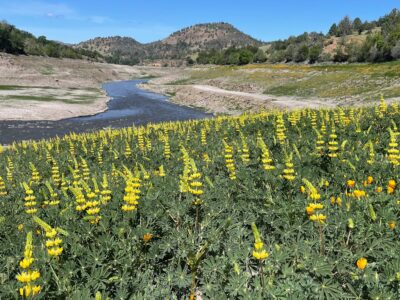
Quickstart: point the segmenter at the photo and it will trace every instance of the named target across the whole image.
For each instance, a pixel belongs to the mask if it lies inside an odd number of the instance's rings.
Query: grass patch
[[[21,88],[20,86],[8,85],[0,85],[0,90],[16,90]]]
[[[176,96],[176,92],[169,92],[165,94],[169,97],[173,97]]]
[[[171,81],[173,82],[169,82],[165,85],[184,85],[189,84],[191,83],[191,79],[179,79],[181,80]]]
[[[43,75],[53,75],[55,73],[54,68],[50,65],[45,65],[47,66],[43,66],[39,68],[39,72]]]
[[[359,96],[363,98],[374,97],[382,91],[385,97],[398,97],[398,89],[391,87],[400,85],[400,61],[386,63],[376,64],[351,64],[315,65],[254,64],[238,67],[225,66],[211,67],[207,69],[193,70],[189,79],[171,84],[193,83],[198,84],[206,83],[210,80],[214,80],[222,87],[230,87],[237,88],[251,84],[256,86],[262,90],[267,94],[278,96],[287,96],[333,98],[355,97]]]
[[[160,76],[150,75],[145,75],[143,76],[142,76],[138,78],[134,78],[134,79],[147,80],[158,78]]]
[[[73,99],[59,98],[58,98],[54,96],[40,96],[18,95],[13,95],[11,96],[7,96],[2,99],[7,100],[25,100],[30,101],[51,102],[56,102],[54,101],[70,104],[88,104],[93,103],[95,99],[91,96],[81,96]]]
[[[49,89],[54,89],[53,87],[45,86],[27,86],[9,85],[0,85],[0,90],[12,90],[27,89],[32,88]]]

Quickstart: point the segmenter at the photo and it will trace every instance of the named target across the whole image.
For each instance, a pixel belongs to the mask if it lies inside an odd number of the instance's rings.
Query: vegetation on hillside
[[[216,51],[231,47],[235,47],[260,46],[262,43],[240,31],[231,25],[226,23],[208,23],[194,25],[173,33],[165,39],[147,44],[142,44],[131,38],[115,36],[115,37],[97,38],[77,44],[77,47],[90,50],[97,51],[108,57],[107,60],[111,62],[120,63],[136,64],[136,63],[148,60],[171,59],[182,60],[200,51],[211,50]]]
[[[81,59],[85,57],[97,60],[100,56],[99,53],[82,49],[75,49],[70,46],[62,44],[58,42],[48,40],[43,36],[36,37],[29,33],[18,29],[16,27],[5,22],[0,22],[0,52],[4,52],[14,54],[20,54],[33,55],[46,56],[60,58],[64,58]]]
[[[262,50],[264,46],[258,51],[253,51],[253,55],[248,57],[250,62],[263,62],[266,55],[268,62],[272,63],[285,62],[292,62],[299,63],[306,62],[310,63],[323,62],[381,62],[395,60],[400,58],[400,10],[394,9],[387,15],[375,21],[369,22],[368,21],[362,22],[359,17],[352,20],[347,16],[340,21],[337,25],[333,24],[327,34],[318,33],[316,32],[306,33],[283,40],[276,41],[269,44],[264,54]],[[203,64],[218,64],[239,65],[244,63],[233,56],[229,59],[230,53],[235,52],[239,53],[244,50],[241,49],[229,50],[211,51],[201,52],[198,57],[197,62]]]
[[[223,89],[253,93],[262,93],[279,96],[290,96],[296,98],[329,98],[328,102],[334,99],[335,103],[339,102],[344,105],[348,105],[354,101],[360,103],[365,103],[376,100],[381,93],[387,98],[393,98],[400,97],[400,60],[376,64],[372,63],[332,64],[317,65],[301,64],[273,64],[269,63],[259,64],[252,64],[241,66],[216,66],[209,68],[194,68],[188,73],[186,78],[170,83],[172,85],[212,85]]]
[[[257,47],[253,46],[249,46],[244,48],[239,48],[231,47],[227,49],[220,51],[215,50],[207,52],[200,52],[197,57],[196,62],[200,64],[206,64],[229,65],[245,65],[254,62],[266,62],[267,58],[263,50]],[[189,65],[195,63],[189,56],[186,61]]]
[[[44,141],[13,143],[0,153],[0,298],[39,297],[47,299],[200,299],[304,299],[400,299],[399,221],[400,215],[399,165],[400,113],[397,103],[388,107],[383,100],[378,107],[329,110],[303,110],[287,113],[277,112],[160,124],[68,136]]]

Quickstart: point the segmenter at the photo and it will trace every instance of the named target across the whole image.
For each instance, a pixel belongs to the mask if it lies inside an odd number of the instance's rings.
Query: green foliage
[[[305,62],[303,61],[307,60],[309,53],[309,49],[307,45],[301,45],[297,50],[295,53],[294,57],[294,61],[297,62]]]
[[[322,49],[320,47],[314,46],[310,48],[308,55],[309,61],[311,64],[316,62],[318,61],[320,56],[322,52]]]
[[[136,65],[141,62],[140,61],[138,57],[134,56],[120,56],[122,55],[118,52],[116,52],[109,56],[106,56],[105,59],[107,63],[117,64],[130,65]]]
[[[83,134],[74,134],[46,141],[13,143],[0,154],[0,173],[8,194],[0,196],[0,298],[9,299],[17,298],[18,284],[15,278],[24,249],[26,233],[33,231],[33,251],[35,267],[40,270],[41,298],[49,299],[188,299],[192,289],[204,299],[398,299],[400,278],[399,227],[390,228],[387,223],[400,217],[399,187],[391,194],[385,191],[390,179],[400,182],[398,168],[388,162],[387,151],[391,136],[400,127],[400,117],[398,105],[376,107],[329,110],[304,110],[282,114],[286,140],[279,143],[275,136],[278,114],[272,113],[158,124]],[[101,195],[105,181],[111,193],[111,199],[100,203],[100,222],[92,225],[84,212],[76,210],[76,184],[85,195]],[[199,206],[193,205],[193,195],[183,192],[179,188],[185,167],[184,151],[190,156],[190,166],[199,172],[204,193],[200,196],[204,203]],[[307,182],[307,189],[314,187],[321,196],[326,223],[320,226],[311,222],[304,209],[312,200],[299,188]],[[137,211],[126,213],[121,210],[129,174],[141,177],[140,196]],[[55,227],[62,240],[63,252],[59,259],[50,259],[45,249],[45,233],[39,228]],[[257,224],[257,231],[269,256],[261,264],[252,257],[254,241],[252,223]],[[328,157],[329,149],[316,151],[316,143],[321,133],[327,145],[334,130],[339,147],[337,158]],[[27,215],[23,182],[30,185],[36,198],[37,218]],[[225,143],[232,146],[232,156],[238,180],[230,180],[226,166]],[[291,183],[282,178],[287,156],[292,158],[296,178]],[[267,146],[275,169],[266,171],[263,167],[263,144]],[[47,205],[49,192],[56,195],[61,202],[55,206]],[[361,256],[369,259],[365,270],[358,269],[356,262]],[[354,189],[365,190],[368,196],[358,199],[353,196]],[[39,171],[40,179],[32,182],[32,165]],[[64,184],[56,184],[54,178],[55,165]],[[165,140],[169,141],[170,159],[165,158]],[[249,161],[243,161],[244,141],[249,155]],[[321,231],[324,238],[324,252],[320,253]],[[355,189],[347,186],[348,179],[355,180]],[[166,177],[160,176],[159,165],[164,166]],[[368,185],[363,183],[370,174],[374,181]],[[374,161],[369,164],[371,149],[374,155]],[[330,199],[341,197],[340,205]],[[12,179],[8,175],[12,161]],[[347,66],[332,66],[338,70]],[[377,187],[384,187],[382,192],[377,192]],[[82,178],[87,171],[89,179]]]
[[[352,22],[348,16],[346,16],[339,22],[338,26],[337,35],[339,36],[343,36],[351,34],[353,30]]]
[[[102,57],[99,53],[81,49],[75,49],[69,46],[53,41],[49,41],[43,35],[36,38],[31,34],[17,29],[16,27],[5,22],[0,22],[0,51],[15,54],[39,55],[60,58],[64,58],[81,59],[85,56],[94,59],[98,59]]]
[[[267,59],[265,52],[261,49],[262,48],[258,49],[254,56],[254,62],[261,63],[265,62]]]
[[[248,64],[252,62],[257,58],[257,62],[265,61],[265,53],[263,56],[263,50],[253,46],[249,46],[244,48],[239,48],[231,47],[227,49],[220,51],[213,50],[206,52],[207,51],[200,52],[197,58],[196,62],[199,64],[207,64],[230,65],[244,65]]]
[[[376,21],[368,22],[362,22],[360,18],[356,18],[352,20],[347,16],[342,19],[338,24],[334,23],[330,28],[326,36],[322,34],[313,32],[309,33],[304,33],[295,37],[289,37],[289,39],[272,42],[270,48],[267,53],[268,61],[272,63],[281,62],[303,62],[308,60],[310,64],[320,61],[349,62],[384,62],[399,58],[400,56],[397,46],[400,39],[400,11],[395,8],[392,12]],[[337,38],[344,39],[339,44],[332,56],[320,51],[329,38],[331,43],[333,38]],[[354,34],[361,34],[366,35],[365,41],[361,43],[357,41],[345,41],[345,38]]]

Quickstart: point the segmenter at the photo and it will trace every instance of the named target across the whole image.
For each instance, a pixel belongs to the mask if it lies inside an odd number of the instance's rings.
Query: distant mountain
[[[74,47],[99,52],[105,56],[109,56],[111,62],[121,62],[132,60],[132,63],[148,59],[182,59],[188,56],[201,51],[220,50],[230,47],[261,46],[261,42],[240,31],[233,26],[227,23],[207,23],[205,24],[200,24],[188,27],[174,33],[162,40],[146,44],[141,44],[132,38],[119,36],[103,38],[97,38],[80,43]]]
[[[113,37],[97,37],[84,42],[78,44],[76,47],[98,52],[105,55],[116,52],[128,53],[137,51],[138,50],[142,51],[143,45],[132,38],[126,37],[115,36]]]
[[[80,49],[84,49],[90,51],[94,51],[99,53],[105,57],[107,61],[112,63],[131,64],[136,64],[140,62],[140,60],[147,56],[147,52],[145,49],[145,45],[140,43],[134,39],[129,37],[113,36],[115,37],[97,37],[84,42],[82,42],[74,46],[75,48]]]
[[[162,47],[169,47],[173,50],[183,53],[188,54],[195,52],[207,50],[219,50],[230,47],[259,46],[263,43],[240,31],[233,26],[227,23],[208,23],[206,24],[200,24],[185,28],[172,34],[164,40],[154,43],[156,45],[162,45]]]

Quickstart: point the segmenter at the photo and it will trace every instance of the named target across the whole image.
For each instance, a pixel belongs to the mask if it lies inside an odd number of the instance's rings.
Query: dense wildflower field
[[[44,141],[15,143],[0,152],[0,298],[91,299],[378,299],[400,299],[400,248],[399,231],[400,202],[399,141],[400,112],[397,104],[387,105],[383,100],[377,107],[328,110],[302,110],[290,112],[263,112],[251,115],[159,124],[68,136]]]

